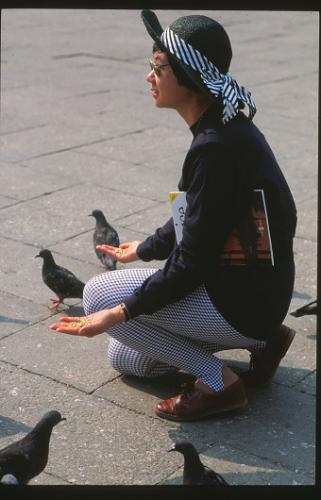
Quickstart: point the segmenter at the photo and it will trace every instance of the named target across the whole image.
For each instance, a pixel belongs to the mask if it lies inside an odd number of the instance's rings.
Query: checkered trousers
[[[223,391],[222,369],[225,363],[212,353],[224,350],[242,348],[252,351],[264,348],[265,342],[245,337],[236,331],[222,316],[211,302],[204,286],[200,286],[186,297],[151,314],[142,314],[125,323],[113,326],[108,332],[111,337],[108,349],[108,361],[118,372],[143,377],[155,377],[171,371],[182,369],[198,378],[217,391]],[[84,310],[87,315],[99,310],[113,307],[120,303],[158,269],[139,268],[106,272],[91,279],[85,286],[83,297]]]

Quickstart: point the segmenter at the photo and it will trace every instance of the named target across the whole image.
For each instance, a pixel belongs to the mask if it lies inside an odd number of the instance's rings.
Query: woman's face
[[[154,74],[156,73],[152,69],[146,77],[146,81],[151,84],[151,91],[155,106],[160,107],[178,109],[183,105],[185,105],[190,96],[190,91],[186,88],[178,84],[176,77],[170,66],[166,66],[159,69],[159,75]],[[158,51],[153,53],[154,65],[167,65],[168,63],[167,53]]]

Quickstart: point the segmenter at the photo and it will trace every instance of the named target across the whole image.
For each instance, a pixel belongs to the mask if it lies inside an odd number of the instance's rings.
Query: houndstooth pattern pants
[[[111,338],[108,348],[108,359],[111,366],[121,373],[144,377],[156,377],[172,371],[182,369],[193,375],[217,391],[223,391],[222,369],[225,363],[212,353],[229,349],[244,348],[250,351],[264,348],[266,342],[245,337],[236,331],[221,315],[215,308],[209,298],[204,286],[200,286],[189,295],[177,302],[166,306],[150,315],[142,314],[125,323],[115,325],[107,331]],[[120,303],[158,269],[139,268],[106,272],[91,279],[84,288],[83,302],[86,315],[102,309],[113,307]]]

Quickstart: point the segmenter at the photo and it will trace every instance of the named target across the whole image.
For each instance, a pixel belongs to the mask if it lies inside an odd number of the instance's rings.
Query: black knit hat
[[[149,10],[143,10],[140,15],[149,34],[159,47],[166,52],[172,55],[191,81],[197,85],[202,92],[217,102],[218,97],[222,98],[224,107],[223,118],[224,124],[236,115],[239,107],[238,102],[243,101],[249,106],[251,119],[253,117],[256,109],[248,91],[237,83],[228,73],[229,68],[232,57],[232,50],[230,40],[223,26],[215,20],[203,15],[191,15],[181,17],[171,23],[164,31],[155,13]]]

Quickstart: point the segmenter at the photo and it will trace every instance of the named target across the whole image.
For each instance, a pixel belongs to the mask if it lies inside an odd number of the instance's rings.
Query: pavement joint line
[[[314,393],[315,394],[308,393],[298,386],[300,383],[301,385],[302,380],[298,380],[289,384],[285,384],[277,381],[271,382],[274,384],[278,386],[286,388],[295,390],[297,392],[303,393],[307,395],[312,397],[312,398],[316,399],[316,394]],[[309,372],[305,377],[310,375],[310,374],[314,372]]]
[[[280,467],[286,471],[297,473],[299,473],[298,472],[304,476],[311,477],[309,476],[314,477],[314,473],[309,473],[303,470],[301,470],[296,467],[296,468],[283,464],[282,461],[279,461],[266,456],[255,453],[254,453],[246,448],[239,447],[234,441],[232,441],[228,443],[229,447],[241,452],[244,453],[248,454],[263,461],[266,461],[270,466],[271,469],[273,465],[276,468],[280,468]]]
[[[119,189],[118,188],[108,187],[103,186],[103,189],[109,190],[118,193],[128,195],[132,197],[146,200],[155,203],[167,204],[169,202],[166,200],[161,200],[143,195],[137,195],[132,192]],[[90,182],[88,181],[83,184],[96,185],[102,187],[100,183],[96,184],[95,182]],[[134,214],[137,212],[130,212],[129,216]],[[122,216],[119,218],[114,220],[116,221],[124,217]],[[146,207],[149,208],[151,207]],[[141,209],[144,210],[146,209]]]
[[[95,392],[99,390],[104,387],[110,383],[115,381],[116,380],[121,378],[121,374],[116,374],[114,377],[106,382],[102,382],[101,385],[94,389],[90,392],[89,391],[88,395],[92,395],[96,397],[96,398],[100,398],[103,400],[105,400],[105,398],[103,398],[100,396],[95,394]]]
[[[1,290],[0,293],[3,294],[7,294],[19,299],[20,298],[22,297],[19,295],[17,295],[9,291]],[[33,304],[35,303],[34,300],[30,299],[31,298],[27,298],[24,300],[28,300],[28,301],[33,303]]]
[[[113,136],[105,138],[98,139],[94,141],[90,141],[90,142],[68,147],[39,154],[34,156],[21,159],[13,161],[12,163],[15,164],[26,161],[30,161],[30,160],[39,158],[53,155],[64,152],[71,151],[96,144],[106,142],[128,136],[137,134],[142,133],[146,130],[151,130],[157,128],[157,124],[155,127],[150,127],[150,126],[140,129]]]
[[[46,123],[44,124],[43,124],[27,127],[23,127],[23,128],[7,132],[2,132],[0,133],[0,137],[4,137],[18,133],[27,131],[32,130],[34,130],[50,126],[50,124]],[[5,121],[5,120],[6,119],[2,120]]]
[[[71,388],[88,397],[88,398],[93,397],[98,400],[105,402],[106,401],[111,404],[119,408],[124,409],[134,414],[144,416],[154,420],[158,420],[158,418],[152,415],[147,414],[134,408],[129,408],[122,404],[110,399],[97,395],[92,391],[89,392],[74,385],[70,383],[56,379],[45,374],[37,372],[23,366],[0,358],[0,364],[8,365],[14,368],[31,374],[54,382],[61,386]],[[108,381],[103,385],[107,385],[114,380]],[[165,426],[167,424],[160,420]]]
[[[179,465],[175,468],[170,471],[160,480],[155,483],[155,486],[162,486],[164,482],[165,481],[169,479],[175,474],[175,475],[179,472],[181,471],[183,476],[184,465],[182,464],[183,465]]]
[[[20,201],[18,200],[12,196],[11,196],[7,194],[3,195],[5,194],[1,194],[2,197],[12,201]]]
[[[40,322],[50,318],[50,316],[47,317],[40,320],[29,324],[22,328],[1,336],[0,342],[0,344],[2,340],[11,336],[17,333],[19,333],[33,326],[35,326],[42,323]],[[21,298],[20,296],[19,298]]]
[[[271,80],[269,80],[267,79],[261,82],[253,83],[252,85],[253,89],[255,87],[266,86],[270,84],[281,83],[287,81],[296,80],[294,79],[298,79],[303,75],[293,75],[291,76],[285,77],[277,79]]]
[[[15,206],[39,199],[45,196],[49,196],[53,194],[55,194],[62,191],[65,191],[72,188],[83,185],[86,183],[84,182],[78,182],[78,183],[67,186],[62,187],[52,191],[45,192],[35,196],[22,200],[15,200],[16,202],[9,205],[7,205],[0,207],[0,211]]]
[[[58,479],[61,480],[61,484],[64,485],[64,483],[68,483],[69,485],[73,485],[74,483],[64,477],[54,473],[49,472],[47,469],[44,471],[43,471],[44,473],[54,479]],[[37,486],[37,484],[38,483],[34,482],[34,486]]]
[[[159,419],[159,417],[148,414],[143,411],[140,411],[134,408],[130,408],[114,400],[106,398],[106,397],[99,396],[94,393],[90,393],[90,394],[84,391],[84,393],[88,395],[107,402],[116,406],[117,408],[124,409],[136,415],[140,415],[148,418],[154,420],[158,420],[164,424],[165,426],[167,422],[163,422],[163,420]],[[104,385],[109,385],[107,384],[111,382],[109,381]]]
[[[135,63],[140,60],[141,60],[141,57],[134,58],[130,57],[126,58],[118,57],[119,58],[108,55],[106,56],[102,54],[96,54],[88,52],[82,52],[84,53],[80,53],[79,57],[86,57],[94,59],[102,59],[107,61],[109,60],[114,62],[118,62],[126,64],[131,63]]]
[[[89,397],[92,396],[96,396],[92,394],[89,394],[87,391],[67,382],[61,381],[42,373],[37,372],[23,366],[0,358],[0,364],[8,365],[18,370],[20,370],[39,377],[44,378],[53,382],[57,383],[58,385],[73,389],[73,390],[77,391],[82,394]],[[105,401],[112,402],[104,398],[101,398]]]
[[[296,384],[300,384],[300,383],[304,382],[305,379],[309,377],[315,373],[316,373],[316,369],[312,369],[309,373],[303,376],[302,379],[298,380],[296,383]],[[315,393],[314,396],[316,397]]]
[[[72,99],[76,97],[84,97],[88,96],[105,94],[110,93],[114,90],[112,89],[107,89],[105,90],[100,90],[96,91],[88,92],[77,94],[73,94],[72,96],[68,96],[68,99]]]
[[[132,216],[132,215],[136,215],[144,212],[149,209],[153,208],[157,208],[157,205],[154,204],[149,206],[138,210],[134,212],[131,212],[127,215],[119,217],[114,219],[114,222],[118,222],[120,220],[126,219]],[[165,205],[167,203],[166,201],[162,202],[157,202],[161,205]],[[123,225],[125,226],[122,227],[129,228],[131,227],[129,226]]]
[[[244,450],[242,448],[238,448],[233,443],[231,444],[229,443],[224,446],[224,448],[229,448],[233,450],[234,451],[240,451],[247,455],[257,458],[265,462],[268,462],[268,467],[269,469],[270,459],[252,452],[248,449]],[[221,445],[218,443],[210,443],[210,444],[206,446],[206,445],[202,448],[198,448],[198,450],[200,454],[204,454],[206,451],[211,450],[216,447],[220,448]],[[280,464],[279,469],[280,467],[285,471],[292,471],[294,470],[288,467],[289,466],[284,467],[284,466]],[[314,477],[314,475],[306,472],[301,472],[302,475],[309,477],[311,476]],[[216,458],[220,461],[222,459]],[[293,471],[296,472],[296,469]]]
[[[9,236],[1,235],[0,233],[0,238],[14,242],[23,244],[24,245],[34,248],[35,250],[39,250],[43,248],[42,247],[38,245],[33,244],[28,242],[23,242],[25,241],[18,240]]]

